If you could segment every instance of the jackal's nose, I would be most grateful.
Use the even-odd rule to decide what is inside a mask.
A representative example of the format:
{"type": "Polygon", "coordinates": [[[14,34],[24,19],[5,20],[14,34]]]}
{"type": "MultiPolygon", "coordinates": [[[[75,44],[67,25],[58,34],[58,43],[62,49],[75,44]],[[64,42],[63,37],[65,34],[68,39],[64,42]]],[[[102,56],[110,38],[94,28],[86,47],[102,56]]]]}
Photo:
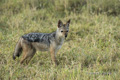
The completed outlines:
{"type": "Polygon", "coordinates": [[[66,39],[67,35],[67,33],[65,36],[66,39]]]}

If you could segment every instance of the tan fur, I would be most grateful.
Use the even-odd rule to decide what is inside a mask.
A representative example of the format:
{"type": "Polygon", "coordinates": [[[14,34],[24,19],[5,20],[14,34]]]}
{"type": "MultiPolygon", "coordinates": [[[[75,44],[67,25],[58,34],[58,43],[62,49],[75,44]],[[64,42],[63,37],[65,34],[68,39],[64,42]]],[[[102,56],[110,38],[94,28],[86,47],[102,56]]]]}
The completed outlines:
{"type": "Polygon", "coordinates": [[[52,60],[53,63],[54,61],[54,64],[58,64],[57,63],[55,55],[55,49],[52,45],[50,48],[50,52],[52,60]]]}

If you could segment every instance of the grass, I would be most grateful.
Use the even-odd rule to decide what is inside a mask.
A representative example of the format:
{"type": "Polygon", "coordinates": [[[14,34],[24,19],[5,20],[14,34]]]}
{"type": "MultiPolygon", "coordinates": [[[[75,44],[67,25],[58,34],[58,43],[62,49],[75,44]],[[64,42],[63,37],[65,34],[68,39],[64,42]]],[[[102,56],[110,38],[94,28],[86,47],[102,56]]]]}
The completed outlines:
{"type": "MultiPolygon", "coordinates": [[[[33,4],[32,3],[32,8],[26,5],[27,6],[23,5],[29,2],[28,0],[23,4],[23,0],[17,2],[14,0],[15,2],[13,2],[13,3],[9,1],[8,6],[7,3],[0,3],[4,5],[0,9],[3,13],[0,14],[0,80],[83,80],[96,80],[94,79],[101,80],[116,80],[120,79],[120,75],[119,77],[120,71],[119,69],[120,65],[120,17],[119,15],[115,16],[111,15],[108,15],[104,13],[96,14],[95,13],[89,14],[88,12],[84,11],[80,14],[72,12],[67,11],[63,12],[62,11],[54,13],[48,12],[51,11],[46,9],[41,9],[41,7],[37,10],[33,4]],[[20,36],[30,32],[42,32],[49,33],[55,31],[57,27],[57,23],[60,18],[63,22],[65,22],[69,19],[71,19],[70,30],[69,34],[65,42],[62,47],[57,54],[57,59],[60,64],[56,67],[54,67],[51,63],[51,58],[49,53],[45,52],[37,52],[36,54],[28,65],[22,65],[19,63],[21,57],[16,59],[15,62],[12,58],[15,46],[20,36]],[[8,7],[12,5],[15,5],[11,8],[8,7]],[[19,10],[17,11],[13,11],[12,13],[12,10],[19,10]],[[20,9],[19,8],[20,5],[22,5],[20,9]]],[[[58,7],[56,7],[60,10],[60,3],[58,7]]],[[[50,7],[51,9],[55,7],[50,7]]],[[[57,1],[56,2],[58,5],[57,1]]]]}

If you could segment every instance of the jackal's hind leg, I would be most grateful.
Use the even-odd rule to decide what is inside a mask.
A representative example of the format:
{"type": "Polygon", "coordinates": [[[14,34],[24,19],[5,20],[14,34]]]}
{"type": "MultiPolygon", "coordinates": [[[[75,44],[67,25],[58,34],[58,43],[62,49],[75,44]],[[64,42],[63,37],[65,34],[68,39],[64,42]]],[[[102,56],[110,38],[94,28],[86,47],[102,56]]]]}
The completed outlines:
{"type": "Polygon", "coordinates": [[[26,51],[23,51],[23,55],[21,60],[20,62],[22,65],[25,60],[27,55],[26,56],[26,51]]]}
{"type": "Polygon", "coordinates": [[[29,56],[27,57],[26,64],[28,64],[35,54],[36,52],[36,50],[31,50],[33,51],[29,52],[29,56]]]}
{"type": "Polygon", "coordinates": [[[28,49],[28,50],[23,52],[23,56],[20,63],[22,64],[22,63],[26,62],[26,64],[28,64],[30,60],[31,60],[34,55],[36,51],[35,49],[28,49]]]}

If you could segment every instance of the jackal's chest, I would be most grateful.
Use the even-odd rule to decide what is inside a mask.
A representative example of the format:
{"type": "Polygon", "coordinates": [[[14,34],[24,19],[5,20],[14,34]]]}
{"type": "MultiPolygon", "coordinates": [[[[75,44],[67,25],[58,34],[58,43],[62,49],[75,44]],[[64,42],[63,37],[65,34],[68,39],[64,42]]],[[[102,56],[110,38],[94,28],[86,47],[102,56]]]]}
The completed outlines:
{"type": "Polygon", "coordinates": [[[61,48],[64,42],[64,38],[63,40],[60,41],[62,42],[57,43],[56,48],[58,50],[61,48]]]}
{"type": "Polygon", "coordinates": [[[57,45],[56,48],[58,50],[63,46],[61,45],[57,45]]]}

